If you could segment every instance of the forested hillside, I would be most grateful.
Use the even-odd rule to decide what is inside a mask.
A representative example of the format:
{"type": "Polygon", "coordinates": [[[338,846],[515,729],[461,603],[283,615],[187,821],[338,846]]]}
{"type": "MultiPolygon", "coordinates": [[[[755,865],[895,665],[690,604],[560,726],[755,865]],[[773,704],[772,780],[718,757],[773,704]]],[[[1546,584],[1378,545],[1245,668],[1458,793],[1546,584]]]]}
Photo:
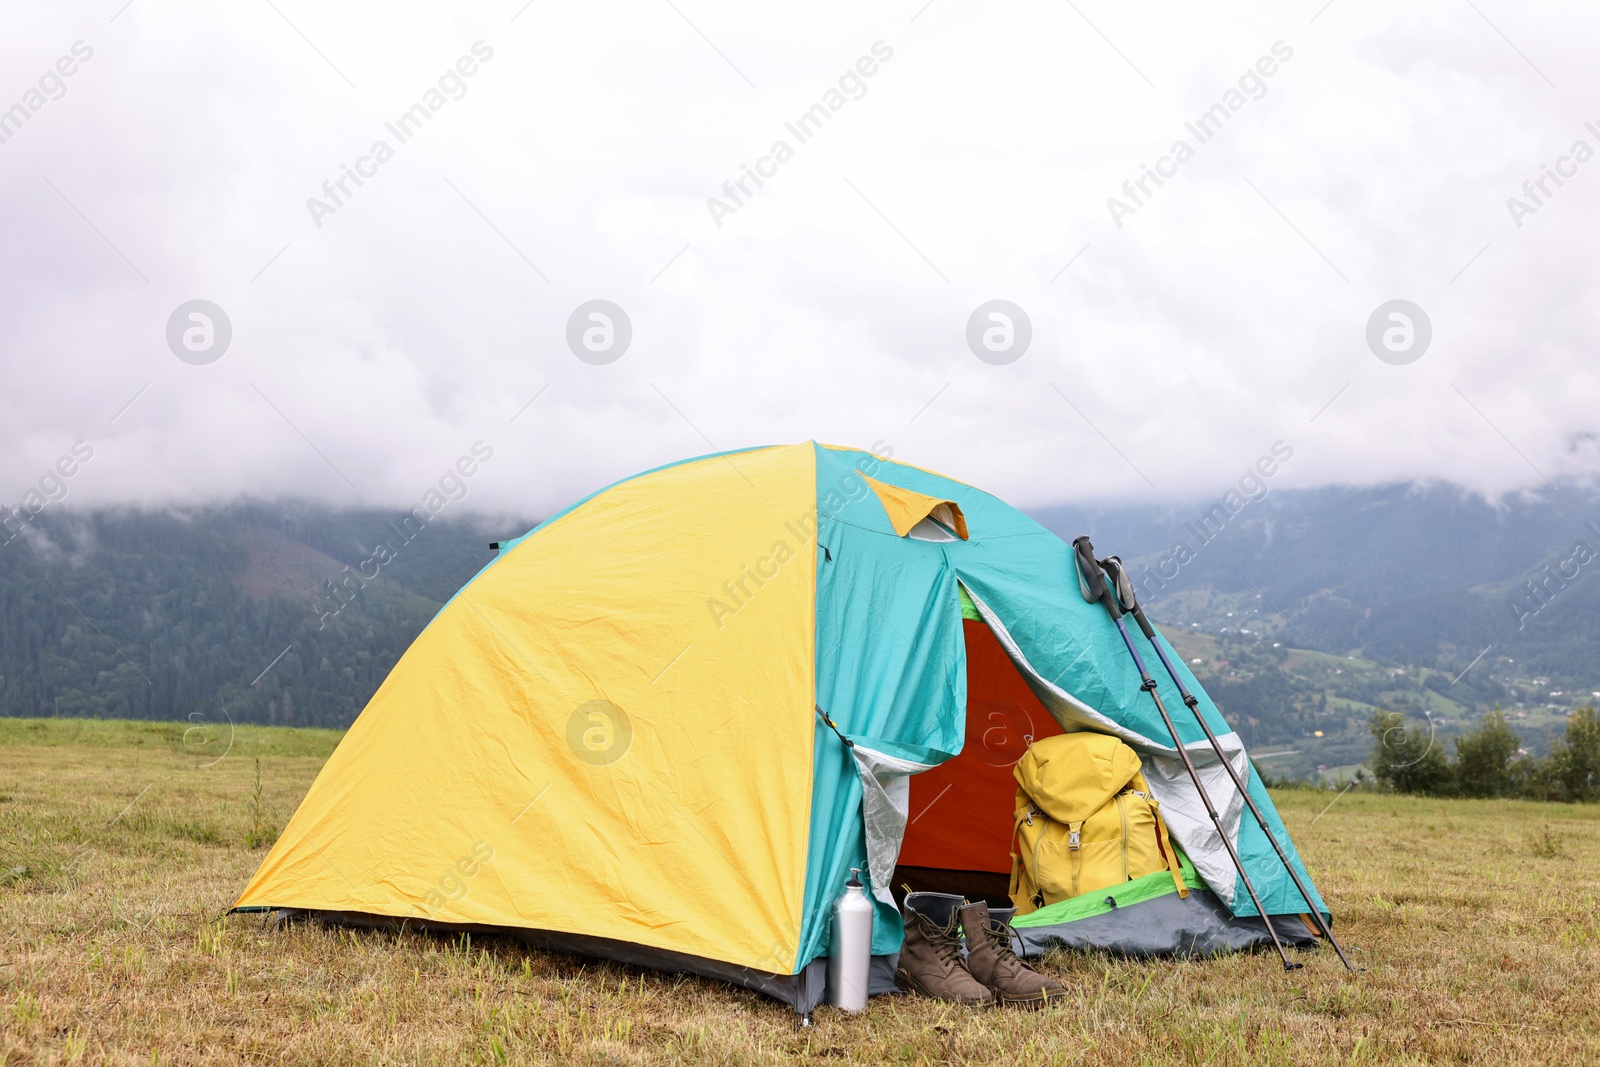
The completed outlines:
{"type": "Polygon", "coordinates": [[[1064,538],[1090,532],[1100,553],[1118,553],[1128,562],[1142,598],[1250,745],[1283,748],[1266,766],[1299,774],[1360,762],[1370,749],[1369,721],[1374,710],[1399,711],[1443,747],[1487,710],[1500,705],[1530,752],[1544,751],[1573,708],[1600,700],[1600,579],[1600,494],[1573,486],[1491,502],[1449,485],[1274,490],[1257,478],[1230,494],[1178,506],[1060,507],[1036,515],[1064,538]]]}
{"type": "MultiPolygon", "coordinates": [[[[1496,704],[1535,752],[1600,686],[1600,582],[1588,577],[1600,564],[1577,546],[1600,544],[1589,517],[1600,517],[1600,496],[1574,489],[1494,505],[1448,486],[1279,491],[1182,506],[1049,508],[1036,515],[1064,538],[1091,532],[1099,552],[1123,555],[1148,606],[1250,746],[1279,750],[1272,771],[1302,773],[1359,762],[1371,745],[1366,726],[1374,709],[1401,711],[1444,739],[1496,704]]],[[[186,511],[45,512],[0,551],[0,714],[220,720],[341,727],[349,724],[406,647],[450,595],[493,557],[487,543],[524,533],[532,520],[436,519],[422,525],[397,513],[254,504],[186,511]]]]}
{"type": "Polygon", "coordinates": [[[1485,648],[1567,689],[1600,682],[1600,583],[1588,578],[1600,565],[1600,494],[1572,487],[1491,502],[1450,485],[1270,491],[1259,479],[1256,499],[1242,493],[1170,507],[1061,507],[1039,512],[1040,521],[1062,535],[1092,532],[1098,550],[1119,553],[1130,562],[1144,599],[1162,607],[1165,619],[1209,625],[1237,610],[1242,598],[1293,621],[1293,644],[1341,654],[1360,652],[1383,661],[1463,669],[1485,648]]]}
{"type": "Polygon", "coordinates": [[[0,549],[0,714],[222,720],[346,727],[400,655],[449,595],[491,558],[488,541],[523,533],[532,523],[435,519],[423,526],[385,512],[333,512],[296,505],[253,505],[179,513],[130,511],[38,516],[26,534],[0,549]]]}

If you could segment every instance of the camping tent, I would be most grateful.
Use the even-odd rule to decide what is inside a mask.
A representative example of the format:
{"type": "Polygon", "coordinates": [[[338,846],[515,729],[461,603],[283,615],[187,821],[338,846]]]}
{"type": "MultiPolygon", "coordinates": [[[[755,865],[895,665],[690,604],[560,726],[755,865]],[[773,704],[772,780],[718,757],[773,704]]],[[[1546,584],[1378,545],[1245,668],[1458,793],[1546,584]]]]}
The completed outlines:
{"type": "MultiPolygon", "coordinates": [[[[333,754],[238,902],[237,910],[307,911],[333,921],[503,931],[546,947],[724,978],[808,1010],[823,998],[830,910],[852,867],[865,868],[876,903],[874,991],[889,989],[903,930],[890,890],[898,884],[1004,898],[1015,787],[1010,770],[1032,737],[1081,728],[1114,734],[1135,748],[1197,889],[1181,897],[1166,874],[1051,905],[1017,921],[1027,952],[1061,944],[1133,953],[1205,953],[1259,944],[1266,935],[1105,611],[1080,597],[1069,546],[1021,512],[970,486],[864,451],[807,443],[706,456],[646,472],[603,489],[497,549],[499,554],[443,607],[391,672],[333,754]]],[[[1185,738],[1269,914],[1295,916],[1305,905],[1193,721],[1185,738]]],[[[1249,774],[1243,747],[1196,682],[1186,679],[1239,771],[1249,774]]],[[[1296,864],[1298,859],[1258,778],[1249,787],[1296,864]]],[[[1279,932],[1310,940],[1299,919],[1285,918],[1279,932]]]]}

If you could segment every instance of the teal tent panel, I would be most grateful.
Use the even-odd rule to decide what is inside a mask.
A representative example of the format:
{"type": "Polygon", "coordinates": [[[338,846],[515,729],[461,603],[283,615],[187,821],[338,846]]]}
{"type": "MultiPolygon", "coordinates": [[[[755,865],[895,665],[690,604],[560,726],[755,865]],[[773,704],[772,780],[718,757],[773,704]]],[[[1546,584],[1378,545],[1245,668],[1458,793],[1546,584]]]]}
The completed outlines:
{"type": "MultiPolygon", "coordinates": [[[[1305,902],[1263,831],[1247,812],[1239,827],[1237,845],[1241,858],[1269,915],[1308,912],[1305,902]]],[[[1266,819],[1273,835],[1288,857],[1310,893],[1315,907],[1330,922],[1331,912],[1316,888],[1260,778],[1252,772],[1248,778],[1249,793],[1266,819]]],[[[1254,915],[1256,911],[1241,887],[1233,909],[1236,915],[1254,915]]]]}
{"type": "MultiPolygon", "coordinates": [[[[959,595],[954,571],[941,545],[897,538],[874,500],[858,496],[839,505],[836,516],[823,511],[826,489],[855,468],[822,463],[829,453],[819,449],[819,516],[816,611],[817,701],[845,734],[896,751],[916,752],[923,761],[939,762],[960,752],[965,732],[966,668],[959,595]]],[[[853,867],[867,868],[861,785],[855,762],[838,737],[819,720],[814,736],[814,776],[805,903],[797,967],[827,952],[832,906],[853,867]]],[[[899,913],[879,902],[872,949],[878,955],[899,951],[903,933],[899,913]]]]}
{"type": "MultiPolygon", "coordinates": [[[[1142,679],[1103,606],[1084,601],[1079,591],[1070,547],[1046,532],[1041,537],[1008,539],[1004,559],[977,552],[951,551],[960,578],[982,607],[992,611],[1036,673],[1102,716],[1135,748],[1155,758],[1176,759],[1170,736],[1151,699],[1140,688],[1142,679]]],[[[1288,873],[1223,774],[1208,774],[1208,790],[1220,811],[1232,804],[1235,817],[1230,834],[1268,914],[1298,913],[1306,908],[1288,873]]],[[[1196,763],[1219,768],[1201,729],[1157,659],[1156,653],[1134,626],[1129,635],[1157,681],[1159,693],[1185,746],[1196,763]]],[[[1236,878],[1220,841],[1213,836],[1211,848],[1194,839],[1181,842],[1200,862],[1212,887],[1237,915],[1256,915],[1255,907],[1236,878]]],[[[1227,741],[1233,733],[1219,710],[1168,643],[1157,634],[1214,733],[1227,741]]],[[[1304,881],[1310,884],[1267,793],[1253,774],[1249,790],[1304,881]]],[[[1185,807],[1204,815],[1198,796],[1184,779],[1177,787],[1188,795],[1185,807]]]]}
{"type": "MultiPolygon", "coordinates": [[[[971,540],[932,544],[899,538],[896,543],[915,552],[937,547],[953,565],[958,578],[993,615],[1035,674],[1082,705],[1082,724],[1116,733],[1150,758],[1176,759],[1170,736],[1149,697],[1140,690],[1141,679],[1104,607],[1081,598],[1070,546],[1035,521],[991,495],[954,480],[857,451],[818,448],[819,510],[826,503],[835,522],[878,531],[892,530],[875,496],[856,484],[857,472],[925,495],[957,502],[966,517],[971,540]]],[[[1304,912],[1305,904],[1263,833],[1246,812],[1225,777],[1210,787],[1215,803],[1235,812],[1230,834],[1268,913],[1304,912]]],[[[1186,749],[1220,773],[1199,728],[1144,637],[1134,628],[1130,635],[1144,657],[1186,749]]],[[[1221,842],[1212,834],[1209,848],[1200,840],[1189,851],[1205,866],[1211,886],[1238,915],[1257,913],[1241,885],[1237,886],[1221,842]]],[[[1222,714],[1181,659],[1159,636],[1214,733],[1236,741],[1222,714]]],[[[1264,788],[1252,774],[1249,790],[1308,887],[1312,885],[1264,788]]],[[[822,592],[819,584],[819,686],[824,678],[822,592]]],[[[1191,786],[1181,782],[1188,808],[1202,810],[1191,786]]]]}

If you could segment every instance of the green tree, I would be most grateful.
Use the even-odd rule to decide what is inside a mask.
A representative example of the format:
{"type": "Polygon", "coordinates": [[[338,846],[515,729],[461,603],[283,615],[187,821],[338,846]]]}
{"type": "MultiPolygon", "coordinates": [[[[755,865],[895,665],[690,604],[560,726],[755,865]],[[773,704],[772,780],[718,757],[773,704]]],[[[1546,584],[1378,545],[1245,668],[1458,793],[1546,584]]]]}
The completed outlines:
{"type": "Polygon", "coordinates": [[[1477,728],[1469,731],[1456,740],[1456,782],[1462,793],[1473,797],[1494,797],[1506,795],[1512,787],[1511,765],[1520,747],[1520,739],[1508,726],[1499,707],[1484,715],[1477,728]]]}
{"type": "Polygon", "coordinates": [[[1369,722],[1369,729],[1375,741],[1370,759],[1375,779],[1397,792],[1436,795],[1450,792],[1454,782],[1454,769],[1437,743],[1432,729],[1425,731],[1416,726],[1407,727],[1401,713],[1377,711],[1369,722]]]}
{"type": "Polygon", "coordinates": [[[1600,799],[1600,717],[1593,706],[1576,709],[1569,715],[1564,739],[1552,744],[1550,759],[1550,777],[1565,799],[1579,801],[1600,799]]]}

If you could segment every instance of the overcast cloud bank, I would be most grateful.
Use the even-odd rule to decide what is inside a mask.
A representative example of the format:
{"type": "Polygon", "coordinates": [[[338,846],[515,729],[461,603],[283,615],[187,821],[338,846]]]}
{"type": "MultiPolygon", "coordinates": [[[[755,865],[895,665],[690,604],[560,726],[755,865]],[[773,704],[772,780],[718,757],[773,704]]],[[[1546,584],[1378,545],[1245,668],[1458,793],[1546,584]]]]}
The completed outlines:
{"type": "Polygon", "coordinates": [[[690,24],[667,4],[589,10],[512,4],[231,6],[160,4],[20,8],[0,41],[0,209],[0,500],[20,501],[72,441],[93,441],[94,459],[73,477],[71,507],[303,496],[339,506],[408,506],[468,440],[494,440],[496,461],[473,480],[473,507],[543,514],[623,475],[698,453],[812,438],[850,445],[892,439],[897,459],[940,470],[1026,506],[1073,499],[1198,499],[1222,494],[1274,439],[1295,444],[1273,487],[1445,479],[1494,495],[1599,471],[1596,269],[1587,238],[1600,216],[1573,139],[1596,143],[1574,101],[1596,100],[1598,13],[1577,3],[1477,12],[1470,6],[1400,11],[1350,4],[1099,7],[828,4],[794,15],[732,3],[697,5],[690,24]],[[1005,364],[976,358],[964,336],[974,310],[999,299],[1022,309],[1032,330],[1025,354],[1005,364]],[[164,337],[175,310],[203,301],[225,313],[232,341],[208,362],[178,359],[164,337]],[[627,350],[607,363],[575,357],[565,338],[574,311],[599,300],[625,312],[627,350]],[[1366,342],[1369,318],[1398,300],[1427,314],[1427,350],[1381,359],[1366,342]],[[1108,217],[1106,193],[1129,183],[1138,194],[1137,217],[1108,217]],[[794,152],[743,166],[776,136],[794,152]],[[1193,157],[1154,156],[1179,130],[1193,157]],[[708,225],[708,191],[737,214],[708,225]],[[812,115],[803,145],[783,125],[812,115]]]}

